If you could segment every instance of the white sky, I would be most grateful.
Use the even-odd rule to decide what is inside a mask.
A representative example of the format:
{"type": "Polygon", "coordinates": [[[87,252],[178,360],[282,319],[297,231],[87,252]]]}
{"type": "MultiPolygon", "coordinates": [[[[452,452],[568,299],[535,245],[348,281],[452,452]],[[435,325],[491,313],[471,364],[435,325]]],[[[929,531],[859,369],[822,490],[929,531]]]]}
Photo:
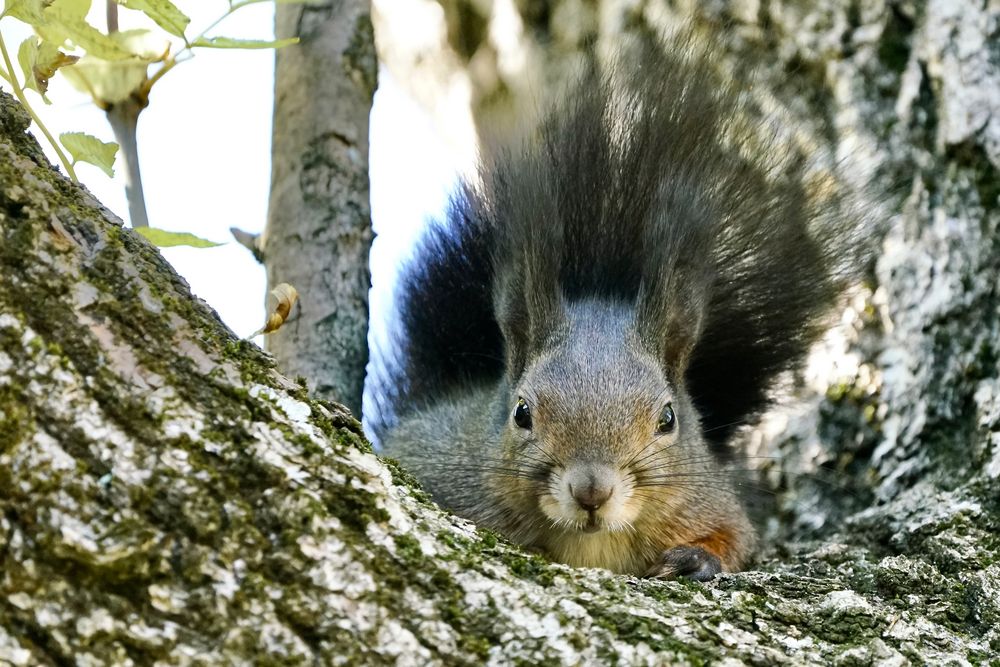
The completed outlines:
{"type": "MultiPolygon", "coordinates": [[[[245,336],[262,326],[266,282],[264,270],[243,247],[231,240],[228,228],[232,225],[257,234],[265,227],[270,179],[270,153],[273,92],[273,51],[199,49],[194,59],[177,67],[154,86],[150,104],[139,120],[138,139],[145,194],[151,226],[192,233],[226,245],[211,249],[167,248],[160,251],[187,280],[196,294],[211,304],[238,335],[245,336]]],[[[454,172],[441,150],[427,116],[384,76],[372,115],[371,136],[372,209],[377,232],[391,224],[394,233],[377,240],[372,263],[373,281],[382,288],[371,295],[375,322],[384,310],[394,268],[427,215],[441,208],[454,172]]],[[[52,132],[83,131],[110,142],[114,139],[103,113],[58,75],[50,82],[51,107],[29,90],[26,95],[52,132]]],[[[239,10],[214,30],[213,35],[269,39],[273,36],[273,4],[263,3],[239,10]]],[[[128,221],[122,168],[112,180],[95,167],[79,163],[77,176],[106,206],[128,221]]],[[[175,3],[193,19],[188,33],[195,35],[225,11],[225,0],[179,2],[175,3]]],[[[31,33],[24,25],[7,17],[0,25],[9,52],[31,33]]],[[[95,2],[90,21],[103,30],[103,2],[95,2]]],[[[121,9],[121,29],[136,27],[135,13],[121,9]]],[[[40,143],[55,164],[57,159],[43,139],[40,143]]]]}

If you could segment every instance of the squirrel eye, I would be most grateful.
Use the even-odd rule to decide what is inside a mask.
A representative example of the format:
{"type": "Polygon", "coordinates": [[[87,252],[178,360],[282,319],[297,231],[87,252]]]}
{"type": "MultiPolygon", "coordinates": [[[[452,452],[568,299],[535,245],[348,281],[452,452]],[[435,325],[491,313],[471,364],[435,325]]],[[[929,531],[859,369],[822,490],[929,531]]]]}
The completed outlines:
{"type": "Polygon", "coordinates": [[[513,414],[514,421],[517,426],[523,429],[531,429],[532,423],[530,409],[527,403],[523,398],[519,398],[513,414]]]}
{"type": "Polygon", "coordinates": [[[670,432],[674,429],[676,422],[676,418],[674,412],[670,403],[667,403],[661,411],[657,425],[657,432],[665,434],[670,432]]]}

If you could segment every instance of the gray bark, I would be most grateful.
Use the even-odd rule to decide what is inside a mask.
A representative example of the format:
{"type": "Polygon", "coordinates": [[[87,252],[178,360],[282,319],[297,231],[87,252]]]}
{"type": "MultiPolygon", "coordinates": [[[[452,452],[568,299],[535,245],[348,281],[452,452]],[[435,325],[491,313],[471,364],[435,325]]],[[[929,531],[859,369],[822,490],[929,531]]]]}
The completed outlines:
{"type": "Polygon", "coordinates": [[[286,374],[305,377],[315,394],[343,402],[356,414],[360,413],[367,352],[368,297],[369,283],[368,256],[372,240],[368,176],[368,116],[375,87],[376,67],[368,2],[363,0],[277,5],[276,32],[279,37],[298,36],[301,44],[277,52],[271,195],[263,252],[270,287],[283,282],[294,284],[301,298],[290,322],[267,338],[267,345],[286,374]]]}
{"type": "MultiPolygon", "coordinates": [[[[773,477],[790,488],[778,501],[782,527],[754,570],[703,584],[651,581],[548,564],[437,510],[397,469],[368,452],[355,421],[336,405],[317,401],[275,371],[272,360],[230,333],[149,245],[49,166],[26,131],[28,118],[7,96],[0,95],[0,664],[752,664],[989,664],[1000,651],[1000,287],[1000,208],[996,156],[997,62],[984,50],[997,30],[997,8],[936,3],[910,14],[863,10],[855,18],[834,12],[819,26],[803,23],[806,11],[775,13],[771,29],[789,39],[778,63],[797,62],[791,75],[777,67],[774,79],[814,75],[817,99],[802,100],[832,137],[852,126],[866,142],[878,140],[884,173],[908,186],[890,205],[899,210],[875,274],[872,296],[858,303],[853,349],[860,362],[823,396],[803,401],[774,445],[786,449],[794,465],[834,467],[853,494],[774,468],[773,477]]],[[[740,23],[724,36],[731,53],[763,48],[759,33],[740,23]]]]}

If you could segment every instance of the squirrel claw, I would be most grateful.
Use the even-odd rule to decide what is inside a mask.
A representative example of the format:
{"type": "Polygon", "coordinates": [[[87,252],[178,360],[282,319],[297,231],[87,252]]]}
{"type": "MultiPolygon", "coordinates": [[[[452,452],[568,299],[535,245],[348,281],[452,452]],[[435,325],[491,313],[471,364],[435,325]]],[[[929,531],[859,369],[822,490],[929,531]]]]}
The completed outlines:
{"type": "Polygon", "coordinates": [[[709,581],[722,571],[720,558],[701,547],[691,546],[677,546],[663,552],[655,564],[647,570],[645,576],[655,578],[672,578],[683,577],[696,581],[709,581]]]}

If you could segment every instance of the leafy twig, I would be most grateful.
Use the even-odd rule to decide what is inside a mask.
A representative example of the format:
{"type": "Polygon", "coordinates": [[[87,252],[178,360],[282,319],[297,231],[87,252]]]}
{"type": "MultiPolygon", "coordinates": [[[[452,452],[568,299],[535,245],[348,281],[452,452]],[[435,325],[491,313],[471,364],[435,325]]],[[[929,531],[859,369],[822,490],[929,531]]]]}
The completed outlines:
{"type": "Polygon", "coordinates": [[[118,3],[114,0],[106,0],[106,18],[108,34],[119,31],[118,12],[118,3]]]}
{"type": "Polygon", "coordinates": [[[205,39],[210,31],[219,25],[236,11],[244,7],[265,2],[270,2],[274,0],[244,0],[240,2],[231,2],[228,10],[205,28],[192,41],[184,37],[185,45],[176,54],[164,61],[163,65],[151,76],[143,87],[143,91],[146,96],[154,84],[176,65],[193,57],[193,48],[205,39]]]}
{"type": "Polygon", "coordinates": [[[135,95],[112,105],[106,110],[106,115],[120,148],[119,156],[122,160],[125,168],[126,186],[126,197],[129,209],[129,219],[133,228],[148,227],[149,223],[144,194],[138,157],[137,128],[138,117],[145,105],[142,101],[135,99],[135,95]]]}
{"type": "Polygon", "coordinates": [[[5,80],[9,83],[16,98],[29,114],[33,121],[53,148],[72,181],[77,182],[78,180],[72,163],[67,157],[60,146],[31,106],[27,99],[21,86],[18,81],[14,68],[1,33],[0,36],[0,49],[6,70],[5,80]]]}
{"type": "MultiPolygon", "coordinates": [[[[125,168],[126,192],[126,199],[129,209],[129,219],[133,228],[149,227],[148,211],[146,206],[138,156],[137,128],[138,118],[148,99],[148,91],[139,98],[134,94],[123,100],[112,104],[104,111],[120,148],[120,157],[125,168]]],[[[106,0],[106,21],[109,35],[119,31],[118,6],[116,0],[106,0]]]]}
{"type": "Polygon", "coordinates": [[[41,38],[24,41],[17,55],[26,79],[24,87],[19,82],[6,46],[0,36],[0,48],[6,68],[0,67],[0,79],[10,84],[14,93],[53,148],[72,179],[77,181],[74,166],[78,160],[94,164],[112,176],[112,167],[119,149],[126,174],[126,190],[131,222],[158,245],[208,243],[193,237],[149,229],[139,167],[136,136],[138,117],[147,105],[152,87],[179,63],[192,58],[195,48],[279,48],[299,41],[294,39],[256,40],[206,36],[224,20],[243,7],[268,2],[305,2],[309,0],[228,0],[228,9],[191,40],[186,33],[191,20],[170,0],[106,0],[107,35],[92,26],[77,12],[86,4],[68,0],[60,5],[42,0],[4,0],[0,18],[10,16],[33,27],[41,38]],[[74,86],[89,93],[96,105],[105,111],[119,144],[109,143],[79,132],[63,133],[57,143],[26,99],[25,92],[28,87],[45,96],[48,80],[60,69],[74,86]],[[184,42],[176,54],[171,54],[171,46],[161,49],[142,44],[146,30],[119,31],[119,5],[143,13],[168,34],[184,42]],[[63,53],[61,49],[66,43],[84,52],[82,57],[63,53]],[[151,75],[149,69],[154,63],[161,65],[151,75]]]}

